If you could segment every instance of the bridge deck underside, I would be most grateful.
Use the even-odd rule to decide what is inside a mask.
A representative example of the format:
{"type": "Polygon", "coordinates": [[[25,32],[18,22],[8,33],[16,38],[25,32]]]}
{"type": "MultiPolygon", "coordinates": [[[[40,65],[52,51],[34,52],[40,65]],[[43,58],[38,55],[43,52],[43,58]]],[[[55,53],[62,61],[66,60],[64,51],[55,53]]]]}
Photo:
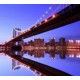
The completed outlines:
{"type": "Polygon", "coordinates": [[[69,24],[73,22],[78,21],[80,20],[80,5],[79,5],[76,7],[75,7],[72,5],[59,12],[57,14],[56,18],[55,18],[48,20],[49,21],[42,24],[35,28],[36,27],[33,28],[29,31],[17,37],[10,41],[17,41],[22,39],[23,37],[23,39],[36,35],[50,30],[62,27],[63,26],[69,24]]]}
{"type": "Polygon", "coordinates": [[[22,63],[26,65],[28,65],[32,68],[38,71],[47,76],[72,76],[69,74],[64,72],[51,67],[38,62],[34,61],[31,60],[17,55],[11,55],[9,54],[7,55],[22,63]]]}

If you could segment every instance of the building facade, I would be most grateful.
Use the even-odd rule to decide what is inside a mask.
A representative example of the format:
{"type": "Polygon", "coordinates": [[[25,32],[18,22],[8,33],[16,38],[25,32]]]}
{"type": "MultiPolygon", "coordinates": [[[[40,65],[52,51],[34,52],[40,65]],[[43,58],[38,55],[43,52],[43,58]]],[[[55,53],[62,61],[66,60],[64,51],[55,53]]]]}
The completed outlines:
{"type": "Polygon", "coordinates": [[[44,39],[42,39],[38,38],[40,39],[34,39],[34,46],[37,47],[44,47],[44,39]]]}

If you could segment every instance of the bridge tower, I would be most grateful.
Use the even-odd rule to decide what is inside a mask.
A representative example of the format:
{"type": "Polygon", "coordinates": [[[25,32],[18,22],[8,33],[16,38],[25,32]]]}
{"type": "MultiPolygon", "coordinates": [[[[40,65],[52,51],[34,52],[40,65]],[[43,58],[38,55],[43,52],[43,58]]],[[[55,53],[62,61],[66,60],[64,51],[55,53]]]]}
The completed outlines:
{"type": "MultiPolygon", "coordinates": [[[[13,44],[12,49],[16,49],[15,50],[23,46],[23,44],[24,42],[22,37],[20,40],[12,42],[15,44],[13,44]]],[[[21,29],[20,28],[17,28],[13,29],[13,38],[14,38],[20,35],[21,33],[21,29]]]]}
{"type": "Polygon", "coordinates": [[[20,28],[16,28],[14,29],[13,30],[13,38],[15,38],[15,37],[20,35],[21,33],[21,29],[20,28]]]}

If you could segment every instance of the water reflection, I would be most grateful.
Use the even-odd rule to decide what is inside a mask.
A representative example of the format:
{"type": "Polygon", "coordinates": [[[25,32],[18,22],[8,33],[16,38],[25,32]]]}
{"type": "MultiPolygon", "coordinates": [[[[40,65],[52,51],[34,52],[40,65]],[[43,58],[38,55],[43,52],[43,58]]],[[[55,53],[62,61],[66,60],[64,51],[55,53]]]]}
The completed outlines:
{"type": "Polygon", "coordinates": [[[40,72],[36,70],[28,65],[25,65],[20,62],[15,60],[16,59],[12,59],[12,70],[17,70],[21,68],[23,66],[21,65],[26,66],[26,68],[30,70],[34,75],[42,75],[40,76],[45,75],[40,72]]]}
{"type": "Polygon", "coordinates": [[[45,50],[45,53],[49,54],[52,59],[55,59],[55,51],[53,50],[45,50]]]}
{"type": "Polygon", "coordinates": [[[17,61],[13,59],[12,60],[12,70],[20,69],[20,63],[17,61]]]}
{"type": "MultiPolygon", "coordinates": [[[[71,58],[72,59],[73,58],[74,60],[74,57],[76,62],[77,60],[75,59],[79,59],[78,61],[80,61],[80,59],[79,60],[80,57],[80,49],[73,49],[63,50],[65,49],[60,50],[56,50],[46,49],[47,50],[41,49],[35,49],[33,50],[18,51],[13,51],[9,50],[5,51],[4,50],[0,50],[0,53],[5,53],[6,56],[7,54],[10,55],[15,56],[15,55],[19,56],[21,60],[25,60],[26,62],[26,57],[27,59],[29,55],[30,58],[31,56],[33,57],[28,59],[33,59],[32,60],[37,62],[44,63],[45,64],[51,66],[52,67],[56,67],[54,66],[56,65],[52,64],[49,63],[52,62],[53,64],[52,60],[53,61],[54,60],[55,62],[55,58],[57,62],[57,57],[59,57],[59,59],[63,60],[67,60],[71,58]],[[49,56],[51,60],[52,61],[50,61],[49,60],[48,64],[45,63],[47,63],[47,62],[41,61],[38,60],[41,59],[41,60],[44,59],[46,61],[47,57],[46,59],[46,55],[50,55],[49,56]],[[24,56],[26,55],[27,57],[24,56]]],[[[19,62],[18,60],[11,57],[12,61],[12,70],[19,70],[22,66],[21,65],[28,67],[26,68],[29,69],[34,73],[37,75],[46,75],[44,74],[38,70],[37,70],[29,65],[28,64],[26,65],[21,62],[23,61],[19,62]]],[[[76,73],[72,73],[73,71],[69,73],[70,72],[66,70],[69,70],[65,68],[66,69],[62,69],[60,65],[60,68],[57,67],[59,69],[63,71],[67,72],[72,75],[80,75],[80,71],[77,71],[77,67],[76,69],[76,73]]],[[[73,65],[72,62],[71,64],[73,65]]],[[[73,67],[75,67],[74,65],[73,67]]]]}
{"type": "Polygon", "coordinates": [[[12,70],[17,70],[21,68],[22,66],[20,65],[24,65],[27,69],[31,70],[31,71],[33,74],[43,76],[44,74],[30,66],[21,62],[17,61],[17,60],[12,58],[12,70]]]}
{"type": "MultiPolygon", "coordinates": [[[[24,51],[25,53],[23,54],[29,54],[27,55],[34,56],[36,58],[44,58],[45,55],[43,54],[45,53],[50,55],[50,58],[56,59],[54,58],[56,57],[55,54],[58,54],[61,59],[65,59],[67,54],[68,56],[69,55],[70,56],[70,54],[69,54],[68,53],[72,51],[75,52],[73,50],[61,50],[55,51],[57,50],[52,50],[46,49],[48,50],[40,49],[36,49],[34,50],[30,50],[24,51]]],[[[77,53],[76,49],[75,51],[77,53]]]]}
{"type": "Polygon", "coordinates": [[[68,50],[68,52],[67,52],[69,57],[71,57],[80,58],[80,50],[78,49],[74,49],[72,50],[68,50]]]}

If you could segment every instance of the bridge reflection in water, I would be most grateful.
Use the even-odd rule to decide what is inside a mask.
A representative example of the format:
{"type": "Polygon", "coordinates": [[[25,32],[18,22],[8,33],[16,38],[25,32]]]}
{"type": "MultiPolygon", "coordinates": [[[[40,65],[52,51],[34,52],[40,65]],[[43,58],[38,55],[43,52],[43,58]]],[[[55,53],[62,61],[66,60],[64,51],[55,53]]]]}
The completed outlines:
{"type": "Polygon", "coordinates": [[[67,57],[65,56],[71,57],[75,57],[79,58],[80,56],[80,50],[79,49],[75,49],[63,50],[57,50],[59,51],[51,50],[37,49],[33,50],[29,50],[21,51],[22,52],[18,51],[9,51],[11,50],[7,51],[9,50],[5,51],[4,50],[0,52],[6,53],[4,54],[7,55],[11,58],[12,58],[12,68],[13,70],[20,69],[21,65],[20,67],[21,64],[25,66],[29,69],[33,71],[33,72],[38,74],[42,76],[46,75],[51,76],[69,76],[71,75],[67,73],[62,71],[49,66],[46,64],[47,65],[38,62],[36,61],[31,60],[24,57],[25,54],[27,54],[31,56],[34,56],[34,58],[44,58],[45,55],[44,52],[47,54],[49,54],[52,59],[55,59],[56,56],[54,55],[59,55],[60,59],[64,59],[67,57]]]}

